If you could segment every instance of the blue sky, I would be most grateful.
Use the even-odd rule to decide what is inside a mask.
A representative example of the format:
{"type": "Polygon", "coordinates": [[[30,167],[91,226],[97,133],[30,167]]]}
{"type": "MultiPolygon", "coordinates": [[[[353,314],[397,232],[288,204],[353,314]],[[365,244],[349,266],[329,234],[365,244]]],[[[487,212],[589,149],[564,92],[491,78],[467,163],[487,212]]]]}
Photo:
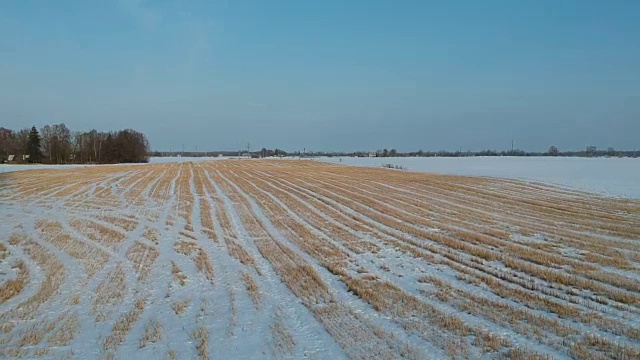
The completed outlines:
{"type": "Polygon", "coordinates": [[[360,1],[147,1],[133,0],[72,1],[0,0],[0,126],[15,128],[61,122],[76,130],[134,128],[147,134],[154,149],[166,150],[182,148],[203,150],[244,148],[249,140],[254,147],[319,150],[373,150],[387,147],[403,150],[507,149],[514,139],[517,148],[543,151],[553,144],[561,149],[581,149],[588,145],[631,149],[640,148],[640,1],[360,1]]]}

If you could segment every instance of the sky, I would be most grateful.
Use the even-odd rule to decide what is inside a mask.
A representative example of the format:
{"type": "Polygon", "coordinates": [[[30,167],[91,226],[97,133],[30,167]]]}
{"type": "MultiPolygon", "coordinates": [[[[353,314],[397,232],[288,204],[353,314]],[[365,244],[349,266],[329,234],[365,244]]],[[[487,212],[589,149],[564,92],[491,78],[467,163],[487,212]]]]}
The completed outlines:
{"type": "Polygon", "coordinates": [[[400,151],[510,149],[512,139],[519,150],[543,151],[553,144],[561,150],[583,149],[588,145],[640,150],[640,1],[543,0],[499,1],[323,0],[146,1],[138,0],[71,1],[0,0],[0,125],[14,129],[62,122],[73,130],[132,128],[147,134],[153,150],[233,150],[250,147],[316,151],[347,151],[395,148],[400,151]]]}

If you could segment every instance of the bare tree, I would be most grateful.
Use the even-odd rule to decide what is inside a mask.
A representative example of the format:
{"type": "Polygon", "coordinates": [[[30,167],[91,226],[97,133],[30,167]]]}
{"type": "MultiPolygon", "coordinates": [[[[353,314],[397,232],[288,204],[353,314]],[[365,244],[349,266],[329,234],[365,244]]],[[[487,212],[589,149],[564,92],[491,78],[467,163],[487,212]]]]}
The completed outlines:
{"type": "Polygon", "coordinates": [[[16,148],[15,153],[16,157],[14,158],[19,161],[23,161],[25,157],[28,153],[29,139],[29,135],[30,131],[28,128],[24,128],[15,133],[16,148]]]}
{"type": "Polygon", "coordinates": [[[41,144],[42,149],[44,154],[43,155],[47,158],[49,162],[52,162],[52,158],[53,152],[52,148],[53,140],[52,141],[53,133],[51,128],[48,124],[40,130],[41,144]]]}

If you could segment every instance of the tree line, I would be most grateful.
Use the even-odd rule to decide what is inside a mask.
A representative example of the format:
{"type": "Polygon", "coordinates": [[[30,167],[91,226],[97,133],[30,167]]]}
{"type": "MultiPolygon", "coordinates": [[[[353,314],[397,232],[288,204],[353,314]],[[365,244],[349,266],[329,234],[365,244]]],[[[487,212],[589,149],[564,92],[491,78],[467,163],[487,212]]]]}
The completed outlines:
{"type": "Polygon", "coordinates": [[[135,163],[148,162],[149,154],[149,142],[143,133],[130,129],[107,132],[101,132],[94,129],[86,132],[72,131],[64,124],[45,125],[39,131],[35,126],[15,131],[0,126],[0,162],[19,162],[57,164],[81,164],[96,163],[100,164],[117,163],[135,163]]]}
{"type": "Polygon", "coordinates": [[[307,152],[304,154],[297,152],[292,154],[296,156],[319,157],[414,157],[463,157],[486,156],[519,156],[523,157],[538,156],[554,156],[577,157],[631,157],[635,158],[640,157],[640,151],[634,150],[618,150],[611,147],[604,149],[598,149],[594,146],[588,146],[584,150],[570,151],[560,151],[556,146],[551,146],[546,152],[537,152],[525,151],[517,149],[499,151],[489,149],[478,151],[423,151],[423,150],[404,152],[399,152],[394,149],[384,149],[373,152],[367,151],[343,152],[307,152]]]}

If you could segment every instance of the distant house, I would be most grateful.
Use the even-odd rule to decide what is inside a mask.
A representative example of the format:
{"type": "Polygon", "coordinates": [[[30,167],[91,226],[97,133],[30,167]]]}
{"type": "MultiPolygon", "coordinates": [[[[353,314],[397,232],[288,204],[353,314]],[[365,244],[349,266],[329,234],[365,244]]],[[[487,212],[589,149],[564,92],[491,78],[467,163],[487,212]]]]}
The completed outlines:
{"type": "Polygon", "coordinates": [[[15,157],[15,155],[8,155],[7,160],[9,162],[13,162],[15,157]]]}

